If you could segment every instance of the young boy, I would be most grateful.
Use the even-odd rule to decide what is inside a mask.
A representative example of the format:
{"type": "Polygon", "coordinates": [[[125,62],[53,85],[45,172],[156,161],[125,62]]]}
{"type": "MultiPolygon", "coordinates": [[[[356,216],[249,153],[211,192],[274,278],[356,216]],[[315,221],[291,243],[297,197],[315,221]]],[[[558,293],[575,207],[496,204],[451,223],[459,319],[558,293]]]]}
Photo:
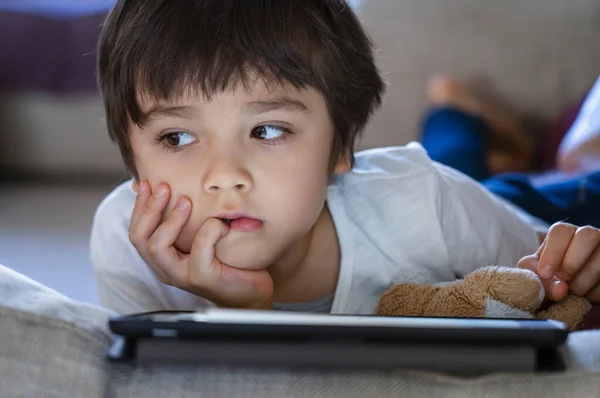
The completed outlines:
{"type": "Polygon", "coordinates": [[[154,0],[120,0],[105,24],[99,48],[99,78],[110,136],[117,144],[134,180],[120,186],[103,201],[96,214],[92,233],[91,252],[103,305],[119,313],[159,310],[187,310],[213,305],[229,307],[360,314],[373,313],[381,292],[398,282],[433,283],[452,280],[487,264],[524,264],[547,277],[548,295],[554,299],[566,294],[567,283],[581,283],[579,275],[584,275],[588,297],[599,298],[600,265],[597,232],[560,224],[551,229],[541,250],[539,237],[529,219],[466,176],[430,160],[420,145],[372,150],[353,155],[354,143],[383,96],[384,86],[374,62],[372,46],[345,0],[154,0]]]}

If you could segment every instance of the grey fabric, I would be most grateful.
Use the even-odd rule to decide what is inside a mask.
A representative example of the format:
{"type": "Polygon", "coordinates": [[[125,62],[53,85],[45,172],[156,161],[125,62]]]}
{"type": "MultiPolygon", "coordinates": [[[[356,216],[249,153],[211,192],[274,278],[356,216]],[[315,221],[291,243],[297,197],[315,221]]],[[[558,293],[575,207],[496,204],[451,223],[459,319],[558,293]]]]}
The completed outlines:
{"type": "Polygon", "coordinates": [[[93,305],[74,301],[65,296],[22,275],[0,264],[0,306],[10,307],[26,311],[30,311],[40,315],[60,319],[90,331],[98,331],[105,334],[109,333],[107,326],[107,320],[113,313],[103,308],[93,305]]]}
{"type": "Polygon", "coordinates": [[[299,312],[324,313],[330,313],[333,304],[334,294],[326,297],[309,302],[287,303],[274,303],[273,307],[276,310],[282,311],[299,312]]]}
{"type": "Polygon", "coordinates": [[[87,304],[76,302],[0,264],[0,397],[101,397],[105,396],[107,370],[103,355],[112,337],[107,328],[107,321],[111,313],[101,308],[87,304]]]}
{"type": "Polygon", "coordinates": [[[8,398],[17,397],[50,397],[54,398],[77,397],[107,397],[107,385],[106,378],[108,374],[103,358],[103,354],[109,341],[108,336],[99,332],[91,333],[72,324],[59,320],[42,316],[29,312],[23,312],[0,306],[0,396],[8,398]]]}
{"type": "Polygon", "coordinates": [[[73,301],[1,266],[0,268],[0,396],[8,398],[17,397],[146,397],[308,397],[461,397],[595,397],[600,396],[600,332],[580,332],[571,335],[563,353],[569,368],[569,372],[552,374],[497,374],[474,379],[464,379],[421,372],[365,372],[343,373],[328,371],[297,371],[233,368],[185,367],[181,366],[140,367],[110,363],[103,359],[111,338],[106,326],[106,320],[111,313],[102,309],[73,301]]]}
{"type": "Polygon", "coordinates": [[[431,374],[402,372],[398,373],[377,373],[339,374],[328,372],[304,372],[262,371],[222,369],[181,368],[178,372],[171,369],[148,368],[126,371],[112,379],[117,397],[280,397],[310,398],[321,397],[343,398],[364,397],[458,397],[462,398],[479,397],[542,397],[546,398],[559,397],[600,397],[600,378],[599,374],[574,373],[554,375],[533,376],[529,375],[515,376],[500,375],[473,380],[464,380],[431,374]]]}

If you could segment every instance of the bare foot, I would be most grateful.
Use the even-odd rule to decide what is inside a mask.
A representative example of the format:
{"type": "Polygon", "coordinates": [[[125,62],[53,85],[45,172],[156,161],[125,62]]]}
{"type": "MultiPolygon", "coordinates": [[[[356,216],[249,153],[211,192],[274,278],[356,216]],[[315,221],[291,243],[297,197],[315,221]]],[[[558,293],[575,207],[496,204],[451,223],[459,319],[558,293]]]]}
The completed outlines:
{"type": "Polygon", "coordinates": [[[450,106],[482,118],[491,127],[492,135],[488,144],[487,153],[488,166],[492,174],[496,174],[511,171],[530,171],[532,167],[532,161],[534,148],[533,143],[527,135],[517,117],[511,115],[506,111],[502,111],[498,107],[484,101],[476,96],[473,92],[453,78],[443,75],[438,75],[429,80],[427,87],[427,96],[432,105],[439,106],[450,106]]]}

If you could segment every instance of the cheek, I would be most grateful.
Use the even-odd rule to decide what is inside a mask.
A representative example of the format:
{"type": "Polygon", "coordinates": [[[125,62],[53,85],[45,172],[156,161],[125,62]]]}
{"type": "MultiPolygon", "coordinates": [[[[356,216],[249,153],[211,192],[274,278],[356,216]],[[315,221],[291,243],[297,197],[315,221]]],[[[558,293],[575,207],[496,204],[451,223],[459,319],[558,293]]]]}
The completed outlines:
{"type": "Polygon", "coordinates": [[[268,185],[268,192],[262,193],[270,197],[264,199],[270,204],[264,210],[269,212],[282,223],[289,223],[289,227],[303,229],[310,228],[320,213],[326,197],[328,182],[328,176],[327,169],[329,164],[325,161],[319,163],[315,162],[304,163],[302,167],[295,165],[288,169],[280,168],[268,185]]]}

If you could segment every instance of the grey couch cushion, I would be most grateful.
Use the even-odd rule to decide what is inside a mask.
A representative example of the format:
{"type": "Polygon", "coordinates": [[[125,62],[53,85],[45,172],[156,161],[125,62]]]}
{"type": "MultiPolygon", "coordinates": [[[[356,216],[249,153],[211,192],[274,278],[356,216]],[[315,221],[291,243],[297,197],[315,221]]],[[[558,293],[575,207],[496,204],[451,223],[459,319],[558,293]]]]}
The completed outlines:
{"type": "Polygon", "coordinates": [[[100,308],[73,301],[20,275],[0,266],[0,387],[2,397],[215,397],[361,397],[477,397],[481,396],[492,397],[591,397],[600,396],[600,332],[583,332],[572,334],[563,353],[569,368],[569,372],[552,374],[497,374],[469,380],[421,372],[371,372],[345,373],[314,371],[308,372],[235,368],[187,367],[180,366],[140,367],[109,363],[103,359],[111,337],[105,325],[110,313],[100,308]]]}
{"type": "Polygon", "coordinates": [[[140,367],[110,364],[103,359],[108,343],[107,335],[101,332],[85,330],[67,322],[5,307],[0,307],[0,383],[3,397],[204,397],[343,397],[419,397],[428,396],[451,397],[529,397],[535,396],[554,397],[576,396],[581,397],[600,396],[600,369],[600,332],[583,332],[572,335],[565,350],[571,369],[567,373],[538,375],[518,375],[500,374],[469,380],[420,372],[363,372],[359,373],[313,372],[289,372],[282,370],[263,370],[236,368],[187,367],[181,366],[140,367]]]}
{"type": "Polygon", "coordinates": [[[107,397],[107,368],[102,356],[110,340],[108,336],[101,333],[92,333],[65,321],[41,316],[31,312],[24,312],[5,307],[0,307],[0,397],[50,397],[54,398],[75,397],[107,397]]]}

